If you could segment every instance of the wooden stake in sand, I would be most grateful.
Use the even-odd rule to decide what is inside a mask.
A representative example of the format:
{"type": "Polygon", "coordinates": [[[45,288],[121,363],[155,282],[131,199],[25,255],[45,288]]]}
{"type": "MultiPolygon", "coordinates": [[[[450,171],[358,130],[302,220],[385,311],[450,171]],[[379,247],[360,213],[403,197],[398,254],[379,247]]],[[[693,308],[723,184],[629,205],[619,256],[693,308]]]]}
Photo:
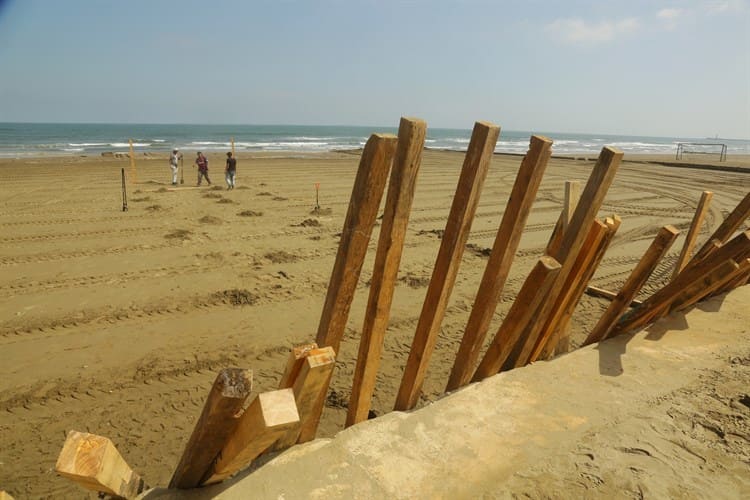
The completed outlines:
{"type": "Polygon", "coordinates": [[[537,308],[560,270],[560,264],[549,256],[542,256],[526,279],[514,302],[471,379],[473,383],[498,373],[517,343],[524,343],[520,338],[523,328],[537,308]]]}
{"type": "Polygon", "coordinates": [[[316,338],[317,344],[321,346],[331,346],[337,352],[345,329],[351,305],[386,182],[396,148],[397,140],[396,136],[374,134],[369,139],[363,151],[353,189],[339,245],[338,251],[330,280],[316,338]]]}
{"type": "Polygon", "coordinates": [[[137,181],[137,174],[135,156],[132,139],[129,139],[129,157],[130,161],[131,179],[131,183],[135,184],[137,181]]]}
{"type": "Polygon", "coordinates": [[[266,450],[280,437],[293,428],[299,426],[300,423],[292,388],[258,394],[240,418],[237,427],[226,443],[210,471],[206,476],[202,484],[212,484],[226,479],[247,466],[259,455],[266,450]]]}
{"type": "Polygon", "coordinates": [[[365,316],[354,375],[352,391],[345,424],[349,426],[367,419],[369,411],[384,342],[385,331],[389,320],[391,305],[399,267],[418,175],[420,167],[426,134],[426,122],[411,118],[402,118],[399,126],[398,145],[388,190],[373,271],[365,316]]]}
{"type": "Polygon", "coordinates": [[[682,249],[675,266],[672,279],[676,278],[691,258],[692,251],[709,207],[713,194],[711,191],[703,191],[697,207],[682,249]]]}
{"type": "Polygon", "coordinates": [[[105,437],[73,430],[68,433],[67,438],[56,462],[55,469],[57,473],[72,480],[84,488],[116,497],[130,499],[134,498],[144,490],[145,486],[141,477],[132,470],[122,457],[112,442],[105,437]]]}
{"type": "MultiPolygon", "coordinates": [[[[617,297],[617,293],[603,288],[592,285],[588,285],[586,289],[586,293],[591,296],[606,299],[612,301],[617,297]]],[[[634,307],[640,305],[642,301],[634,299],[630,301],[629,307],[634,307]]]]}
{"type": "Polygon", "coordinates": [[[722,244],[728,241],[750,215],[750,192],[748,192],[735,208],[720,225],[700,250],[695,254],[686,267],[690,267],[705,258],[712,250],[712,241],[717,240],[722,244]]]}
{"type": "Polygon", "coordinates": [[[576,181],[566,181],[565,184],[563,208],[557,221],[545,251],[545,255],[553,255],[558,254],[564,233],[570,223],[573,214],[580,198],[580,182],[576,181]]]}
{"type": "Polygon", "coordinates": [[[232,137],[230,138],[231,146],[232,157],[235,158],[235,147],[234,138],[232,137]]]}
{"type": "Polygon", "coordinates": [[[311,351],[318,348],[318,345],[314,342],[293,346],[284,371],[282,375],[278,388],[283,389],[293,387],[294,384],[305,361],[305,359],[311,351]]]}
{"type": "Polygon", "coordinates": [[[182,456],[169,484],[169,488],[193,488],[198,486],[225,444],[226,440],[234,431],[239,421],[238,417],[252,389],[252,371],[238,368],[225,368],[220,371],[215,380],[204,405],[203,410],[186,445],[182,456]]]}
{"type": "Polygon", "coordinates": [[[617,321],[628,308],[631,303],[658,264],[679,235],[679,231],[670,225],[661,228],[661,229],[623,285],[620,291],[614,298],[584,342],[583,345],[599,342],[606,339],[617,321]]]}
{"type": "Polygon", "coordinates": [[[128,210],[127,197],[126,186],[125,173],[125,169],[121,168],[122,191],[122,211],[124,212],[128,210]]]}
{"type": "Polygon", "coordinates": [[[498,230],[464,333],[449,379],[446,390],[452,391],[468,383],[477,360],[492,318],[500,298],[525,225],[551,153],[552,140],[539,136],[531,136],[529,149],[521,164],[498,230]]]}
{"type": "Polygon", "coordinates": [[[407,410],[414,407],[419,397],[429,361],[436,342],[438,333],[456,277],[484,182],[500,131],[498,126],[488,122],[476,122],[466,155],[451,209],[421,313],[395,405],[395,410],[407,410]]]}

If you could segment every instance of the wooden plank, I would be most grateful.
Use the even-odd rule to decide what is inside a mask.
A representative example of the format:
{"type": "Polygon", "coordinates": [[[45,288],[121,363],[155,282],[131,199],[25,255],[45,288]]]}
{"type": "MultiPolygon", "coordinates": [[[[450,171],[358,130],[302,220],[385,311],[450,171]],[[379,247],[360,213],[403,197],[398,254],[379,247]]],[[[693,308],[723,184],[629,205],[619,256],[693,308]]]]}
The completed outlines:
{"type": "MultiPolygon", "coordinates": [[[[586,289],[586,293],[591,296],[595,297],[602,298],[612,301],[617,297],[618,293],[608,290],[592,285],[588,285],[586,289]]],[[[632,299],[628,307],[634,307],[639,305],[643,302],[636,299],[632,299]]]]}
{"type": "Polygon", "coordinates": [[[385,185],[396,148],[397,138],[391,134],[383,135],[374,134],[368,140],[362,154],[339,244],[316,337],[317,344],[321,346],[331,346],[337,351],[346,326],[350,308],[382,197],[385,185]]]}
{"type": "MultiPolygon", "coordinates": [[[[346,421],[347,426],[364,420],[368,414],[380,360],[402,253],[405,238],[426,136],[426,125],[424,121],[412,118],[401,118],[398,136],[398,145],[388,189],[365,315],[346,421]]],[[[318,403],[322,409],[323,400],[318,403]]]]}
{"type": "Polygon", "coordinates": [[[541,352],[538,359],[548,360],[554,355],[562,333],[560,329],[563,319],[567,313],[568,304],[574,299],[579,282],[583,281],[587,268],[593,265],[593,261],[603,245],[609,230],[610,224],[614,226],[614,220],[604,220],[606,221],[595,220],[590,228],[586,239],[580,250],[563,286],[561,293],[555,298],[557,302],[554,307],[556,312],[548,318],[549,322],[556,321],[555,325],[545,325],[553,332],[549,337],[545,345],[541,346],[541,352]]]}
{"type": "Polygon", "coordinates": [[[557,329],[557,340],[554,353],[559,354],[566,352],[570,349],[570,323],[572,316],[582,297],[587,286],[597,269],[622,222],[618,216],[613,215],[613,217],[604,219],[607,229],[606,233],[602,238],[600,243],[593,253],[582,265],[581,271],[576,270],[573,274],[577,276],[576,280],[571,283],[572,293],[566,301],[564,313],[559,322],[557,329]]]}
{"type": "Polygon", "coordinates": [[[414,407],[418,399],[429,362],[445,312],[458,270],[484,182],[500,131],[498,126],[488,122],[477,122],[474,127],[443,236],[422,310],[395,404],[395,410],[407,410],[414,407]]]}
{"type": "Polygon", "coordinates": [[[116,497],[129,499],[134,498],[145,489],[145,485],[143,479],[131,469],[113,444],[108,438],[92,434],[71,430],[58,457],[55,467],[57,473],[72,480],[84,488],[116,497]]]}
{"type": "Polygon", "coordinates": [[[619,292],[614,298],[603,315],[589,334],[582,345],[587,345],[605,340],[617,321],[633,302],[634,298],[648,279],[656,267],[679,235],[679,231],[670,224],[662,228],[629,276],[619,292]]]}
{"type": "Polygon", "coordinates": [[[501,368],[508,358],[515,345],[524,340],[520,338],[524,325],[528,322],[529,316],[535,312],[560,269],[559,263],[549,256],[542,256],[526,279],[514,302],[473,375],[471,382],[480,381],[499,372],[501,368]]]}
{"type": "Polygon", "coordinates": [[[317,343],[313,342],[294,346],[291,351],[286,366],[279,383],[278,389],[293,387],[295,381],[305,361],[305,359],[311,351],[318,348],[317,343]]]}
{"type": "Polygon", "coordinates": [[[586,238],[589,229],[615,176],[623,155],[621,151],[614,148],[604,147],[601,152],[598,160],[591,173],[572,218],[569,226],[564,235],[560,249],[556,255],[552,255],[561,265],[561,269],[550,289],[547,300],[542,302],[538,315],[533,317],[529,326],[528,338],[536,339],[536,344],[526,361],[535,361],[543,348],[557,323],[554,319],[550,321],[552,315],[561,314],[560,310],[554,308],[568,275],[573,267],[577,255],[586,238]]]}
{"type": "Polygon", "coordinates": [[[448,382],[446,391],[453,391],[469,382],[497,305],[500,299],[514,257],[551,153],[552,140],[539,136],[531,136],[529,149],[521,164],[511,192],[480,284],[448,382]]]}
{"type": "Polygon", "coordinates": [[[565,181],[565,187],[563,208],[554,228],[545,251],[545,255],[556,255],[559,251],[564,233],[570,223],[573,214],[580,198],[580,183],[577,181],[565,181]]]}
{"type": "Polygon", "coordinates": [[[692,251],[709,207],[713,194],[711,191],[703,191],[690,226],[689,230],[680,254],[677,260],[673,274],[671,279],[675,279],[685,266],[692,256],[692,251]]]}
{"type": "Polygon", "coordinates": [[[169,484],[169,488],[193,488],[198,486],[236,426],[244,405],[252,390],[252,371],[238,368],[224,368],[218,374],[209,393],[200,416],[189,439],[169,484]]]}
{"type": "Polygon", "coordinates": [[[202,484],[211,484],[219,482],[231,476],[247,466],[259,455],[268,448],[281,436],[291,429],[300,425],[299,416],[296,406],[293,390],[288,388],[258,394],[242,415],[236,428],[227,441],[202,484]]]}
{"type": "Polygon", "coordinates": [[[672,303],[670,309],[670,313],[682,311],[701,301],[723,287],[728,283],[747,272],[748,268],[748,259],[746,259],[740,264],[731,259],[726,261],[720,266],[716,268],[707,276],[701,281],[695,282],[685,289],[682,292],[672,303]]]}
{"type": "Polygon", "coordinates": [[[293,390],[301,425],[288,430],[275,444],[274,449],[282,449],[293,445],[298,442],[302,443],[314,439],[322,411],[322,405],[318,409],[317,402],[324,401],[335,364],[335,353],[332,347],[326,347],[311,350],[305,358],[298,376],[294,383],[293,390]]]}
{"type": "Polygon", "coordinates": [[[14,497],[13,497],[8,493],[6,491],[2,490],[1,492],[0,490],[0,500],[14,500],[14,497]]]}
{"type": "Polygon", "coordinates": [[[748,192],[731,213],[725,219],[709,238],[705,245],[699,250],[689,262],[687,268],[702,260],[711,252],[711,245],[714,240],[718,240],[722,244],[728,241],[750,215],[750,192],[748,192]]]}
{"type": "Polygon", "coordinates": [[[654,321],[668,310],[672,302],[685,287],[702,278],[715,268],[728,260],[740,261],[750,256],[750,230],[740,234],[725,244],[710,252],[706,258],[694,265],[688,265],[676,278],[643,302],[641,306],[626,313],[613,328],[610,337],[642,328],[650,322],[654,321]]]}
{"type": "Polygon", "coordinates": [[[706,298],[715,296],[723,294],[728,292],[738,287],[745,285],[750,277],[750,271],[747,267],[749,260],[747,259],[743,262],[738,262],[744,271],[739,272],[737,276],[731,280],[729,280],[724,286],[709,294],[706,298]]]}

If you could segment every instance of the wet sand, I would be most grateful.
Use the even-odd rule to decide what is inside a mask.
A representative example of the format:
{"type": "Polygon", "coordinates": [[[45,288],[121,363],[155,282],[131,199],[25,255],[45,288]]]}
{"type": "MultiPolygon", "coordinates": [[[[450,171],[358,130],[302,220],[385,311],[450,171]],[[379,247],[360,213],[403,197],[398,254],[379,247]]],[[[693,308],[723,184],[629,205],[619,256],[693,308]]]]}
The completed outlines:
{"type": "MultiPolygon", "coordinates": [[[[311,340],[315,334],[359,158],[355,152],[311,155],[239,155],[237,189],[225,191],[220,156],[210,156],[213,186],[196,188],[194,170],[186,166],[185,185],[171,186],[167,159],[138,159],[137,184],[128,184],[128,211],[122,212],[120,168],[129,172],[129,160],[77,157],[0,160],[4,181],[0,196],[0,425],[0,487],[19,498],[81,495],[81,490],[53,473],[54,463],[68,430],[77,429],[110,437],[130,464],[152,485],[167,484],[217,370],[228,365],[252,368],[257,392],[277,387],[290,345],[311,340]],[[320,183],[320,202],[324,215],[313,214],[316,181],[320,183]]],[[[647,162],[672,158],[625,158],[599,216],[619,215],[623,222],[592,283],[617,291],[660,227],[669,223],[684,231],[641,293],[646,295],[668,280],[702,190],[713,190],[714,197],[699,245],[750,189],[750,161],[745,157],[710,163],[701,157],[670,166],[647,162]],[[693,162],[748,168],[746,172],[687,168],[693,162]]],[[[381,415],[391,410],[427,287],[463,159],[463,153],[427,151],[423,159],[372,410],[381,415]]],[[[517,156],[495,155],[424,387],[423,404],[441,396],[521,158],[517,156]]],[[[547,241],[561,208],[565,180],[585,181],[594,163],[590,160],[554,158],[549,164],[491,328],[494,332],[547,241]]],[[[342,346],[319,436],[331,436],[343,427],[378,232],[376,226],[342,346]]],[[[573,345],[580,343],[608,304],[605,300],[585,296],[572,320],[573,345]]]]}

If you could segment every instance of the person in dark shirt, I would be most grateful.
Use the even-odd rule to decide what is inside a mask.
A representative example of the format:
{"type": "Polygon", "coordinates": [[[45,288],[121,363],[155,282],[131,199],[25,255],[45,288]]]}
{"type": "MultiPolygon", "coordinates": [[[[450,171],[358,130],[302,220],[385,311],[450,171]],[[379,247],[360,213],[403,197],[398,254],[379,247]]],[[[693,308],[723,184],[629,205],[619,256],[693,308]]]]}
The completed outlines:
{"type": "Polygon", "coordinates": [[[208,161],[206,157],[201,152],[197,152],[197,157],[195,163],[198,168],[198,176],[197,185],[200,186],[204,176],[209,185],[211,185],[211,182],[208,176],[208,161]]]}
{"type": "Polygon", "coordinates": [[[227,190],[234,189],[235,185],[236,163],[237,165],[236,159],[233,157],[231,152],[227,152],[227,156],[225,172],[225,177],[227,185],[227,190]]]}

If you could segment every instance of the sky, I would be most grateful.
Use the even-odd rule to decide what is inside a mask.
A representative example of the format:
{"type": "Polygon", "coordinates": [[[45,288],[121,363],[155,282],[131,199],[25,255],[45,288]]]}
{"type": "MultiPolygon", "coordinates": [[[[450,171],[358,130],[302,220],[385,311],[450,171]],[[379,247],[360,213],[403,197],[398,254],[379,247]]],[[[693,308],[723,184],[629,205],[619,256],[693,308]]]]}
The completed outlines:
{"type": "Polygon", "coordinates": [[[566,1],[438,0],[427,1],[355,0],[182,1],[163,0],[0,0],[0,121],[45,122],[275,124],[396,126],[401,115],[423,118],[432,127],[469,129],[476,120],[490,120],[509,130],[750,139],[750,0],[685,1],[633,0],[566,1]]]}

